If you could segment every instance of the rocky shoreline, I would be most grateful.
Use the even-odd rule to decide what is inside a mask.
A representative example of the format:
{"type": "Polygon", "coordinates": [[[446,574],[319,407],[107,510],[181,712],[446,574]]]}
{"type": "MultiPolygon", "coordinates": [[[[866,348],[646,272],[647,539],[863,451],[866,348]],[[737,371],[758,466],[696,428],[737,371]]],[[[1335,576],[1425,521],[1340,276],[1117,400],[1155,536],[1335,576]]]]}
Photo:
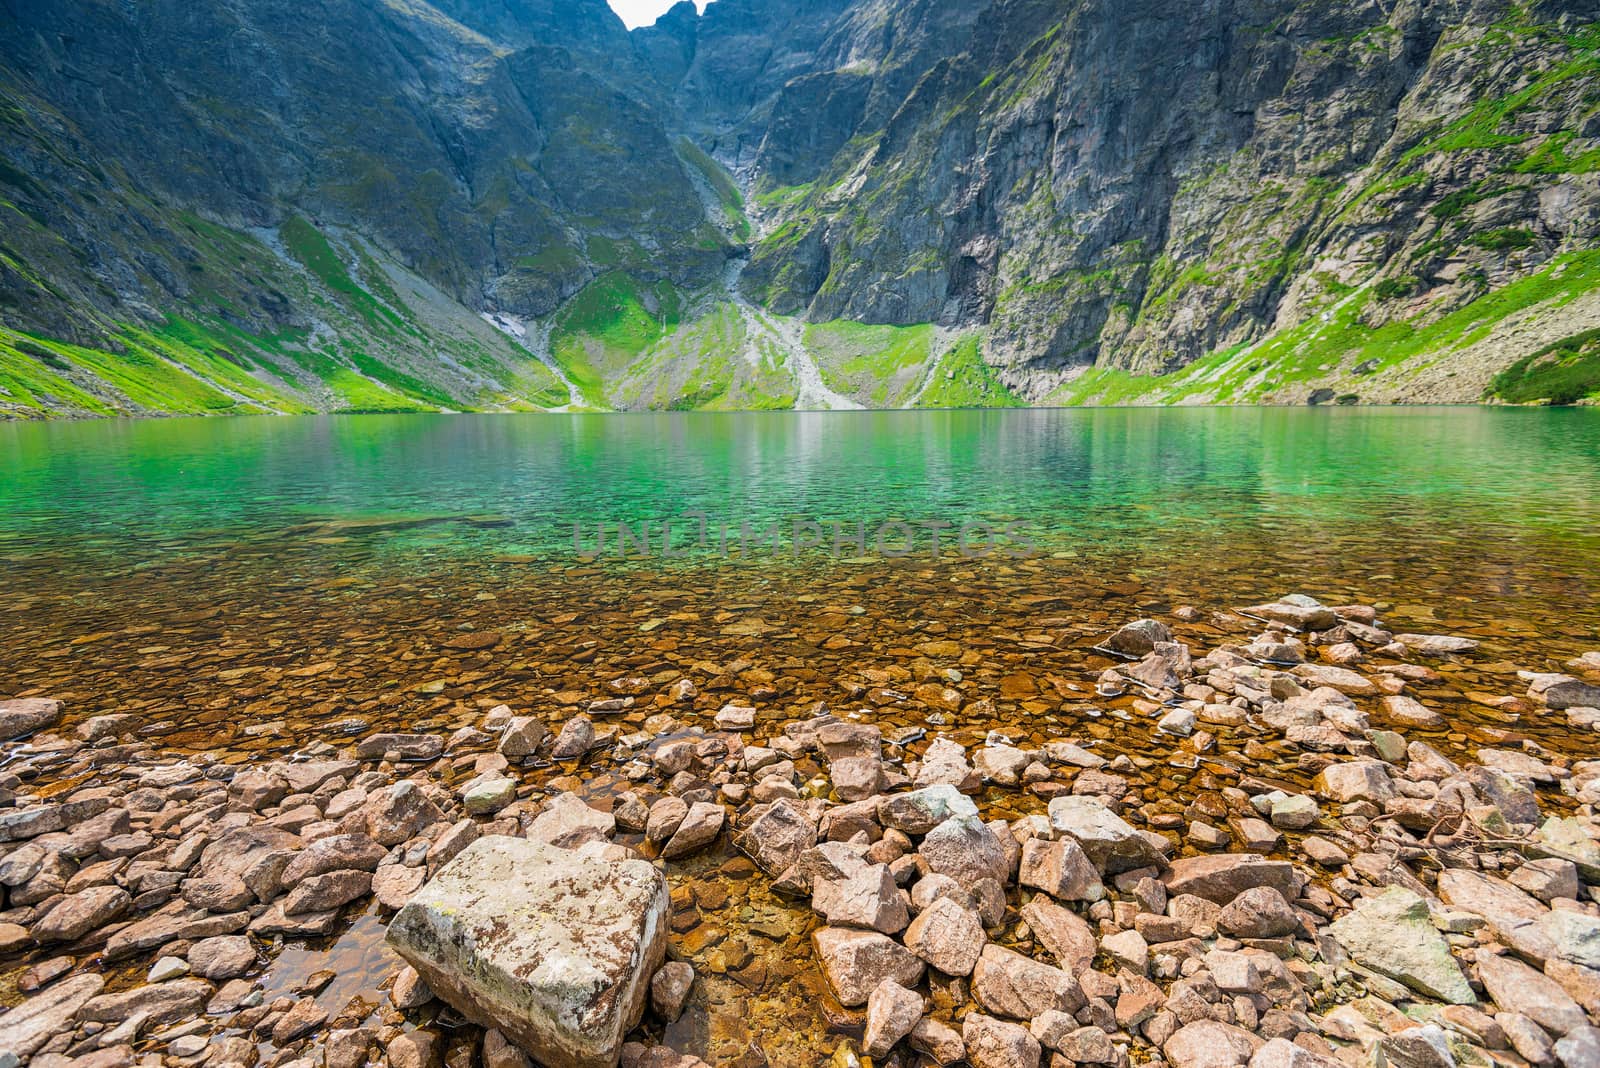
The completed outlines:
{"type": "MultiPolygon", "coordinates": [[[[1470,638],[1388,632],[1371,606],[1328,606],[1297,596],[1220,615],[1248,636],[1200,652],[1176,636],[1203,613],[1185,608],[1118,628],[1100,647],[1116,664],[1089,681],[1101,699],[1157,724],[1169,764],[1197,772],[1167,792],[1151,757],[1071,736],[1019,744],[997,732],[973,747],[940,732],[968,714],[959,646],[934,640],[917,647],[916,695],[930,710],[926,729],[883,728],[844,704],[787,709],[734,702],[708,709],[691,679],[626,679],[556,727],[529,710],[497,705],[452,734],[371,734],[341,746],[311,738],[292,759],[239,764],[152,746],[130,714],[81,718],[46,696],[0,701],[6,765],[0,785],[0,958],[18,993],[0,1019],[0,1061],[51,1068],[162,1065],[436,1068],[623,1065],[690,1068],[705,1062],[661,1039],[703,979],[684,952],[701,904],[664,871],[730,839],[756,878],[815,913],[810,953],[826,982],[833,1065],[1116,1066],[1315,1068],[1331,1064],[1600,1066],[1599,762],[1516,738],[1463,753],[1445,718],[1421,699],[1437,663],[1476,654],[1470,638]],[[320,1005],[332,969],[268,999],[261,978],[286,947],[321,944],[363,909],[377,909],[400,956],[382,1004],[320,1005]],[[1251,772],[1292,752],[1302,784],[1251,772]],[[595,789],[601,776],[631,788],[595,789]]],[[[1600,725],[1600,654],[1588,653],[1561,674],[1525,672],[1526,693],[1477,696],[1590,731],[1600,725]]],[[[732,973],[762,965],[758,952],[715,962],[732,973]]]]}

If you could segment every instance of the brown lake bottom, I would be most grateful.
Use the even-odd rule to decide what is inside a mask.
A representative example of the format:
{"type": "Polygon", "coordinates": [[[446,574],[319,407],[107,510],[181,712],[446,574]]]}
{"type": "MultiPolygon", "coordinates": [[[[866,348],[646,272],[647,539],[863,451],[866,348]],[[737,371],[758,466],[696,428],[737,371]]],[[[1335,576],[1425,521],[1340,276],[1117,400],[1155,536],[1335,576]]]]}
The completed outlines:
{"type": "MultiPolygon", "coordinates": [[[[1293,746],[1236,739],[1219,727],[1217,747],[1203,754],[1159,734],[1135,695],[1098,698],[1094,679],[1113,662],[1093,647],[1123,621],[1196,605],[1201,621],[1173,625],[1198,653],[1260,629],[1227,610],[1296,591],[1333,603],[1374,603],[1390,628],[1465,635],[1484,642],[1473,656],[1427,662],[1438,674],[1407,692],[1450,718],[1449,731],[1422,735],[1452,756],[1526,737],[1575,758],[1600,756],[1596,735],[1570,729],[1561,715],[1503,702],[1527,689],[1517,670],[1552,670],[1595,644],[1600,617],[1593,570],[1536,543],[1496,547],[1500,558],[1420,552],[1403,561],[1280,544],[1203,544],[1170,561],[1101,548],[1090,558],[817,562],[812,566],[690,565],[485,558],[399,573],[381,550],[384,531],[324,543],[270,538],[214,546],[134,570],[46,551],[10,560],[0,603],[1,696],[51,695],[67,702],[67,722],[118,711],[143,718],[142,737],[163,751],[245,764],[385,730],[451,733],[501,703],[544,717],[554,729],[592,700],[634,695],[633,708],[595,719],[601,731],[623,736],[660,711],[703,729],[729,700],[757,707],[756,742],[823,707],[881,725],[892,757],[913,758],[936,732],[973,746],[995,730],[1025,748],[1067,738],[1136,762],[1130,777],[1150,813],[1193,816],[1224,785],[1309,782],[1293,746]],[[668,702],[666,686],[686,675],[700,692],[691,707],[668,702]],[[958,706],[929,699],[940,686],[960,691],[958,706]]],[[[689,1010],[659,1038],[718,1065],[815,1065],[859,1025],[831,999],[810,952],[811,909],[781,899],[724,838],[713,851],[666,865],[673,891],[672,950],[702,976],[689,1010]]],[[[384,919],[366,902],[329,943],[274,945],[264,971],[267,996],[297,990],[319,971],[336,973],[317,998],[338,1023],[363,1020],[386,1009],[381,985],[399,965],[382,945],[384,919]]],[[[528,798],[576,788],[600,808],[631,785],[606,747],[581,764],[512,768],[528,798]]],[[[1046,799],[1026,791],[993,789],[984,800],[989,815],[1043,813],[1046,799]]],[[[35,788],[51,789],[51,766],[14,757],[9,765],[35,788]]],[[[9,985],[36,955],[5,964],[9,985]]]]}

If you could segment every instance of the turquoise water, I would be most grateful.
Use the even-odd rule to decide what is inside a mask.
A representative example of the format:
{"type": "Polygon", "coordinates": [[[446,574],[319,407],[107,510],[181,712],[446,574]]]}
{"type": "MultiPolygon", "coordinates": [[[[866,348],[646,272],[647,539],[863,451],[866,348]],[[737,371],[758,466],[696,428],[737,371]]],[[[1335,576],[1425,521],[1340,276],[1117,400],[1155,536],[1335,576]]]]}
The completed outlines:
{"type": "MultiPolygon", "coordinates": [[[[838,555],[851,555],[856,522],[865,525],[867,556],[877,548],[874,532],[884,521],[1013,524],[1044,552],[1167,558],[1225,547],[1324,544],[1334,565],[1342,547],[1371,564],[1427,552],[1518,560],[1532,546],[1580,560],[1600,549],[1600,411],[1445,408],[1106,410],[879,413],[324,417],[0,425],[0,555],[110,556],[126,566],[212,548],[219,538],[360,538],[390,566],[425,565],[446,553],[571,557],[576,523],[581,545],[593,552],[598,523],[656,524],[652,552],[660,553],[659,521],[676,517],[674,546],[689,548],[704,512],[713,534],[699,555],[717,556],[719,524],[737,541],[743,523],[756,535],[779,523],[778,552],[756,544],[751,555],[777,567],[793,561],[794,522],[842,522],[838,555]]],[[[831,554],[836,527],[800,531],[831,554]]],[[[932,537],[919,526],[913,546],[928,553],[932,537]]],[[[895,529],[884,544],[905,547],[904,531],[895,529]]]]}

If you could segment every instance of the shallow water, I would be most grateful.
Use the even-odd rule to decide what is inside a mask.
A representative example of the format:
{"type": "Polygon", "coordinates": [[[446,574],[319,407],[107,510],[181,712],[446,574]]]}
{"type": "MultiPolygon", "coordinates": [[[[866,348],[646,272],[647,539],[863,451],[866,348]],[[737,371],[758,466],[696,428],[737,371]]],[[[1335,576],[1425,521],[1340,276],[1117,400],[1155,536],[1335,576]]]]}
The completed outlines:
{"type": "MultiPolygon", "coordinates": [[[[818,702],[880,720],[886,732],[948,730],[969,746],[997,728],[1023,743],[1070,737],[1137,757],[1150,811],[1177,818],[1202,795],[1247,776],[1303,783],[1294,750],[1245,756],[1226,730],[1203,760],[1159,738],[1133,699],[1097,700],[1093,678],[1109,663],[1091,648],[1120,622],[1192,603],[1208,618],[1176,629],[1199,650],[1249,635],[1245,621],[1211,620],[1208,614],[1294,592],[1378,605],[1392,629],[1466,634],[1485,642],[1476,656],[1433,663],[1440,676],[1407,691],[1453,719],[1435,742],[1456,752],[1526,734],[1568,754],[1600,751],[1559,719],[1487,703],[1523,691],[1516,669],[1552,669],[1600,641],[1600,411],[1228,409],[744,415],[365,417],[0,426],[0,695],[60,696],[75,719],[112,711],[139,712],[156,744],[239,762],[383,729],[453,731],[502,701],[559,723],[630,676],[650,680],[633,709],[599,725],[624,735],[659,708],[654,694],[687,673],[702,694],[679,718],[702,726],[730,698],[759,707],[758,740],[818,702]],[[572,543],[593,551],[596,525],[674,519],[676,558],[653,554],[580,560],[572,543]],[[1038,552],[962,558],[953,528],[980,521],[1016,529],[1038,552]],[[936,560],[925,528],[905,558],[881,555],[871,532],[888,520],[948,522],[936,560]],[[794,521],[864,523],[867,544],[794,546],[794,521]],[[968,705],[946,726],[915,689],[954,667],[968,705]],[[716,528],[780,526],[778,546],[722,557],[716,528]],[[704,512],[712,533],[691,548],[700,525],[682,513],[704,512]]],[[[674,865],[674,947],[706,977],[691,1013],[665,1037],[720,1064],[811,1064],[849,1024],[829,1002],[805,949],[811,914],[772,897],[744,860],[726,850],[674,865]]],[[[357,916],[334,946],[283,950],[266,972],[275,993],[330,965],[342,975],[320,998],[354,1020],[370,1011],[385,962],[379,920],[357,916]]],[[[583,775],[597,805],[626,786],[603,753],[583,775]]],[[[577,785],[572,766],[521,771],[530,794],[577,785]]],[[[998,792],[996,812],[1043,811],[1038,796],[998,792]]]]}

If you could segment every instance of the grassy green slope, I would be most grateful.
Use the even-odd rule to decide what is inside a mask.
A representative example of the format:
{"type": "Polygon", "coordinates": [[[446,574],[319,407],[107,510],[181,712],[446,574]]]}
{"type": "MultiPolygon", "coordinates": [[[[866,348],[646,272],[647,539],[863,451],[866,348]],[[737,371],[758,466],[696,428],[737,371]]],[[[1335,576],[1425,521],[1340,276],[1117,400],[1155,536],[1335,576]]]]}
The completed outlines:
{"type": "Polygon", "coordinates": [[[1005,387],[978,354],[979,331],[970,332],[941,349],[932,323],[903,327],[841,321],[811,324],[730,301],[716,294],[686,295],[660,285],[648,285],[622,272],[610,272],[581,291],[556,315],[551,336],[551,356],[592,403],[625,410],[768,410],[792,408],[800,392],[798,359],[814,361],[827,387],[866,407],[1015,406],[1025,402],[1005,387]]]}
{"type": "Polygon", "coordinates": [[[743,193],[728,172],[710,156],[686,137],[678,141],[679,155],[699,172],[715,195],[723,217],[720,221],[724,232],[733,239],[742,242],[748,241],[752,233],[743,193]]]}
{"type": "Polygon", "coordinates": [[[682,311],[682,295],[668,283],[645,284],[620,270],[602,275],[573,297],[554,317],[550,340],[551,356],[593,405],[613,406],[609,394],[611,387],[646,350],[678,327],[682,311]]]}
{"type": "Polygon", "coordinates": [[[1600,330],[1590,330],[1554,342],[1517,361],[1493,379],[1487,392],[1489,396],[1511,403],[1573,404],[1588,398],[1600,397],[1600,330]]]}
{"type": "Polygon", "coordinates": [[[358,240],[334,237],[301,218],[291,218],[278,230],[276,250],[257,238],[190,217],[184,222],[200,255],[194,270],[195,292],[164,321],[156,324],[90,319],[104,338],[97,344],[73,344],[0,326],[0,417],[95,416],[122,414],[208,414],[538,409],[566,403],[566,389],[529,351],[358,240]],[[251,279],[284,302],[316,318],[310,325],[267,332],[240,327],[251,319],[231,289],[205,281],[224,272],[251,279]]]}
{"type": "Polygon", "coordinates": [[[614,401],[623,408],[662,410],[776,410],[794,407],[798,385],[780,346],[763,324],[729,301],[712,302],[687,316],[678,329],[660,339],[626,370],[613,392],[614,401]]]}
{"type": "Polygon", "coordinates": [[[933,356],[934,328],[930,325],[905,326],[869,325],[847,321],[837,321],[810,325],[804,332],[804,342],[814,356],[827,387],[872,407],[901,407],[911,402],[933,356]]]}
{"type": "MultiPolygon", "coordinates": [[[[1600,249],[1563,256],[1543,270],[1485,294],[1461,308],[1437,318],[1424,311],[1409,319],[1397,318],[1373,327],[1364,316],[1371,304],[1381,299],[1373,288],[1358,289],[1322,315],[1252,345],[1216,352],[1171,374],[1142,376],[1111,368],[1092,368],[1049,395],[1048,404],[1298,403],[1318,388],[1327,392],[1327,399],[1349,402],[1365,399],[1371,383],[1395,385],[1493,346],[1495,351],[1517,351],[1501,338],[1507,326],[1555,319],[1580,301],[1590,305],[1600,293],[1600,249]]],[[[1513,364],[1517,374],[1491,380],[1488,397],[1527,402],[1542,388],[1569,401],[1594,394],[1594,384],[1574,394],[1575,385],[1588,380],[1581,369],[1594,361],[1592,346],[1555,344],[1513,364]],[[1557,372],[1557,366],[1577,369],[1557,372]]],[[[1510,361],[1502,356],[1488,357],[1501,367],[1510,361]]]]}
{"type": "Polygon", "coordinates": [[[974,331],[963,336],[936,362],[930,372],[929,382],[914,405],[921,408],[1025,407],[1027,401],[1007,387],[999,378],[994,369],[983,361],[981,353],[982,332],[974,331]]]}

